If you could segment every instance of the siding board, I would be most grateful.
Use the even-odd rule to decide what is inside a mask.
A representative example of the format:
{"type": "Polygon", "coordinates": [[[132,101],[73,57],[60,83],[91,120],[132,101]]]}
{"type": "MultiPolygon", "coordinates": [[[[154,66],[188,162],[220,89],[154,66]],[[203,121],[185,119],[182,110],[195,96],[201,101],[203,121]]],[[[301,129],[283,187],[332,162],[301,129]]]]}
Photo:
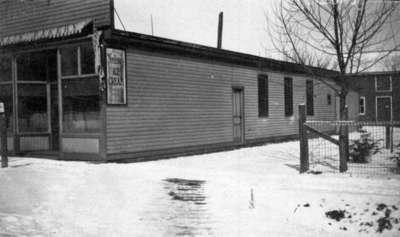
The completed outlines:
{"type": "MultiPolygon", "coordinates": [[[[245,128],[245,136],[246,140],[297,134],[297,105],[305,101],[305,78],[297,75],[289,75],[275,72],[261,71],[256,69],[201,60],[173,57],[163,54],[151,53],[134,49],[127,49],[127,87],[128,102],[127,106],[107,106],[107,154],[113,154],[135,152],[173,148],[233,142],[232,111],[232,86],[244,86],[245,128]],[[258,100],[257,77],[259,73],[267,74],[269,79],[269,118],[258,118],[258,100]],[[294,117],[285,117],[284,108],[283,81],[285,76],[293,77],[293,93],[294,117]]],[[[335,119],[335,105],[326,105],[326,93],[334,94],[330,89],[320,83],[315,82],[315,114],[314,119],[335,119]]]]}
{"type": "Polygon", "coordinates": [[[110,0],[42,0],[28,1],[4,0],[0,2],[0,37],[2,37],[50,28],[78,22],[82,20],[90,19],[94,20],[95,27],[111,26],[111,17],[110,0]]]}

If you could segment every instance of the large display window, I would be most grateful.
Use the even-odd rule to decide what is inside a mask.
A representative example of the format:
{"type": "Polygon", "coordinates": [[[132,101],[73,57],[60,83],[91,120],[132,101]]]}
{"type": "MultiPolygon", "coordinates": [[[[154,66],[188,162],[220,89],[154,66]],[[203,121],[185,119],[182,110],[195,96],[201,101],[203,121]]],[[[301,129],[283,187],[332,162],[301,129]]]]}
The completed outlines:
{"type": "Polygon", "coordinates": [[[93,47],[89,44],[81,44],[76,46],[72,46],[61,49],[62,75],[62,108],[63,114],[62,118],[63,130],[64,133],[96,133],[100,131],[100,104],[99,85],[98,76],[94,74],[94,52],[93,47]]]}

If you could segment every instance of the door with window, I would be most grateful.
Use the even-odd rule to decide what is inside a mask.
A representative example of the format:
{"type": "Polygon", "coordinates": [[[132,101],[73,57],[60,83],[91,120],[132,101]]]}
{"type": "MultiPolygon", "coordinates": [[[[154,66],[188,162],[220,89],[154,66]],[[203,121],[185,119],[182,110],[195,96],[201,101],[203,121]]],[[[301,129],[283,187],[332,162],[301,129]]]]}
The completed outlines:
{"type": "Polygon", "coordinates": [[[232,98],[233,112],[233,140],[236,142],[244,142],[244,119],[243,121],[244,116],[244,112],[243,93],[243,89],[241,88],[233,88],[232,98]]]}
{"type": "Polygon", "coordinates": [[[17,71],[16,90],[17,94],[16,98],[17,104],[17,132],[19,139],[19,147],[20,151],[45,151],[58,149],[58,137],[57,130],[58,122],[55,121],[58,115],[57,86],[57,50],[45,50],[20,54],[16,56],[16,65],[17,71]]]}
{"type": "Polygon", "coordinates": [[[384,96],[380,97],[377,97],[376,100],[376,110],[377,116],[376,114],[377,121],[391,121],[392,112],[391,103],[391,97],[389,96],[384,96]]]}

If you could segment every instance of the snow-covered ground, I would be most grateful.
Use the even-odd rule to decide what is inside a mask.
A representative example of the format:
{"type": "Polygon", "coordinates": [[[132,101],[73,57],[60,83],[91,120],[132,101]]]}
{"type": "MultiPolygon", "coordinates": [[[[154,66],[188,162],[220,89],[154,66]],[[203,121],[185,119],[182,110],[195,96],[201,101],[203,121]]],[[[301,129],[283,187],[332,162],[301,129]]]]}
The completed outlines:
{"type": "Polygon", "coordinates": [[[81,162],[69,162],[24,158],[10,158],[10,168],[0,169],[0,236],[185,236],[368,236],[400,236],[400,179],[398,175],[372,177],[368,176],[354,176],[338,173],[298,174],[298,142],[288,142],[217,153],[150,162],[125,164],[96,164],[81,162]],[[345,218],[338,221],[327,217],[326,212],[335,210],[345,218]],[[378,233],[379,222],[381,227],[389,227],[378,233]]]}

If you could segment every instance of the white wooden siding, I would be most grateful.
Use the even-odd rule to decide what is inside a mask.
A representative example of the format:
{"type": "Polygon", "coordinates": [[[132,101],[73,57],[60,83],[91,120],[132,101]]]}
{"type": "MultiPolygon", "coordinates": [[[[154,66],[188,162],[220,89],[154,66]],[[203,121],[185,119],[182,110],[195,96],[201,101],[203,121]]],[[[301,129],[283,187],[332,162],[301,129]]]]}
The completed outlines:
{"type": "MultiPolygon", "coordinates": [[[[191,59],[145,52],[131,49],[127,51],[127,86],[128,106],[108,106],[106,111],[107,117],[107,153],[111,154],[143,151],[230,142],[233,142],[232,113],[232,86],[244,86],[245,114],[245,139],[247,140],[277,136],[297,134],[297,104],[304,103],[305,95],[305,78],[294,75],[266,71],[261,72],[256,69],[248,68],[208,61],[191,59]],[[270,116],[266,118],[258,118],[257,77],[258,73],[266,73],[269,78],[269,96],[270,116]],[[293,78],[294,86],[294,117],[284,117],[284,101],[283,84],[284,76],[289,76],[293,78]]],[[[326,99],[328,91],[334,95],[326,86],[315,83],[315,118],[324,119],[334,119],[335,113],[334,99],[332,105],[328,106],[326,99]]]]}

